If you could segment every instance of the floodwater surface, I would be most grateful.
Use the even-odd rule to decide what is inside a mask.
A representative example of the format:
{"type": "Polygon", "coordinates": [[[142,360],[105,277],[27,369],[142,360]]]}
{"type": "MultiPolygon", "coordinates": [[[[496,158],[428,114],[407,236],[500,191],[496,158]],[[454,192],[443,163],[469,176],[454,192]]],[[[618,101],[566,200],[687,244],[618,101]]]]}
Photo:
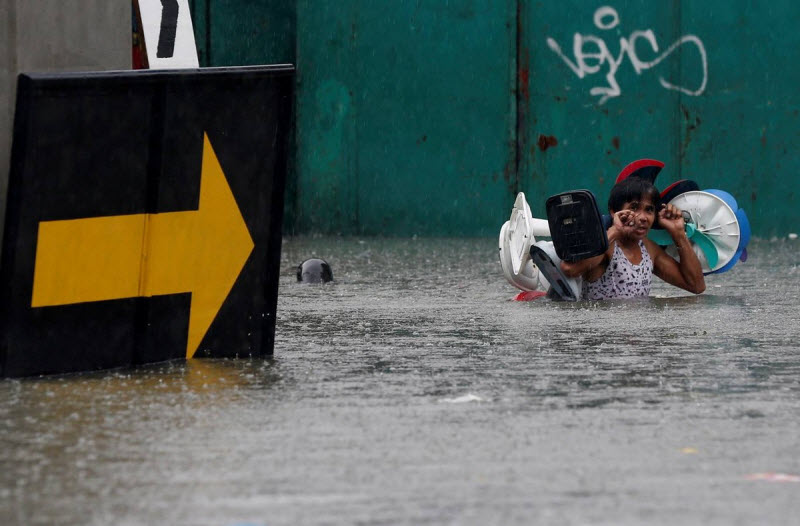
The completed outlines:
{"type": "Polygon", "coordinates": [[[753,241],[748,261],[723,274],[707,276],[708,292],[696,297],[658,283],[649,300],[564,303],[549,301],[513,302],[515,290],[503,280],[494,240],[310,238],[284,240],[274,358],[178,362],[88,374],[0,381],[0,524],[124,525],[129,524],[216,525],[415,524],[794,524],[800,510],[800,241],[753,241]],[[295,266],[312,256],[325,258],[332,266],[335,283],[313,286],[296,284],[295,266]]]}

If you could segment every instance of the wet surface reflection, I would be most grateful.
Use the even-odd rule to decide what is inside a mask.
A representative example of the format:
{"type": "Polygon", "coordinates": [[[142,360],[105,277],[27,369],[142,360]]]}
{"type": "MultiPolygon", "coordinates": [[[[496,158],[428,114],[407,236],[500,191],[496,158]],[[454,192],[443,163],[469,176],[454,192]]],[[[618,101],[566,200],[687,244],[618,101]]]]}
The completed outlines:
{"type": "Polygon", "coordinates": [[[751,473],[776,472],[800,474],[800,278],[797,243],[753,242],[749,261],[724,274],[707,277],[708,292],[691,297],[662,285],[649,300],[569,303],[510,301],[515,292],[502,278],[493,239],[462,240],[301,238],[284,242],[274,359],[198,360],[92,374],[0,381],[0,413],[2,424],[0,520],[3,524],[350,524],[355,523],[560,524],[791,523],[800,513],[799,484],[767,482],[751,473]],[[332,267],[336,282],[313,286],[296,284],[296,264],[309,257],[323,257],[332,267]]]}

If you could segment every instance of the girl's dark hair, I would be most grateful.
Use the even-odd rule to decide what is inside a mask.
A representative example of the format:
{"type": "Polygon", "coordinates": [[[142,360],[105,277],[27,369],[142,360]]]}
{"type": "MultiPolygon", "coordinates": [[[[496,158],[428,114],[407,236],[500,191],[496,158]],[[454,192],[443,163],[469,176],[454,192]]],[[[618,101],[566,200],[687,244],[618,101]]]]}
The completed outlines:
{"type": "Polygon", "coordinates": [[[660,194],[656,187],[648,181],[640,177],[633,176],[624,179],[612,187],[609,198],[608,203],[609,212],[614,211],[620,211],[626,202],[635,201],[640,199],[644,196],[648,196],[658,212],[660,204],[660,194]]]}

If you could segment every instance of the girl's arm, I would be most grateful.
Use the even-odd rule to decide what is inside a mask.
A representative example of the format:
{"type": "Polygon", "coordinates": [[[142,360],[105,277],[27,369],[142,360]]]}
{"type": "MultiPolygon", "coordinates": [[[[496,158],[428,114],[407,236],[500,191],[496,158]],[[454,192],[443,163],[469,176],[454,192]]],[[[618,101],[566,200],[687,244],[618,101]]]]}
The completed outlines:
{"type": "Polygon", "coordinates": [[[696,294],[702,293],[705,289],[705,284],[701,265],[685,233],[684,221],[679,210],[672,205],[668,205],[659,212],[659,224],[670,234],[677,249],[679,257],[679,262],[674,259],[655,243],[648,239],[645,240],[646,246],[652,258],[654,267],[654,274],[666,282],[696,294]]]}
{"type": "Polygon", "coordinates": [[[607,229],[608,248],[606,252],[600,255],[574,262],[568,262],[562,261],[560,267],[565,276],[570,278],[581,277],[590,281],[594,281],[600,277],[604,273],[607,266],[613,255],[614,243],[619,237],[625,223],[632,221],[632,214],[622,212],[614,213],[614,223],[607,229]]]}
{"type": "Polygon", "coordinates": [[[580,277],[586,277],[593,270],[601,266],[610,256],[607,250],[606,252],[600,255],[575,262],[570,262],[562,261],[560,267],[565,276],[569,278],[580,277]]]}

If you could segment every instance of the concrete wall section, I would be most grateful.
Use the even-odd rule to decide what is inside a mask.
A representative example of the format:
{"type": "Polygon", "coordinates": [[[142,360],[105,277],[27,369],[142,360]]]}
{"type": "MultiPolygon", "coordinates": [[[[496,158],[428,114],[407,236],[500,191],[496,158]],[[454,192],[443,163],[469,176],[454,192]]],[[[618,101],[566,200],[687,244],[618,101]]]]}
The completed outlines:
{"type": "Polygon", "coordinates": [[[11,145],[17,74],[24,72],[75,71],[131,69],[131,1],[124,0],[0,0],[0,44],[3,48],[0,54],[0,102],[2,109],[0,116],[0,233],[4,222],[11,145]]]}

